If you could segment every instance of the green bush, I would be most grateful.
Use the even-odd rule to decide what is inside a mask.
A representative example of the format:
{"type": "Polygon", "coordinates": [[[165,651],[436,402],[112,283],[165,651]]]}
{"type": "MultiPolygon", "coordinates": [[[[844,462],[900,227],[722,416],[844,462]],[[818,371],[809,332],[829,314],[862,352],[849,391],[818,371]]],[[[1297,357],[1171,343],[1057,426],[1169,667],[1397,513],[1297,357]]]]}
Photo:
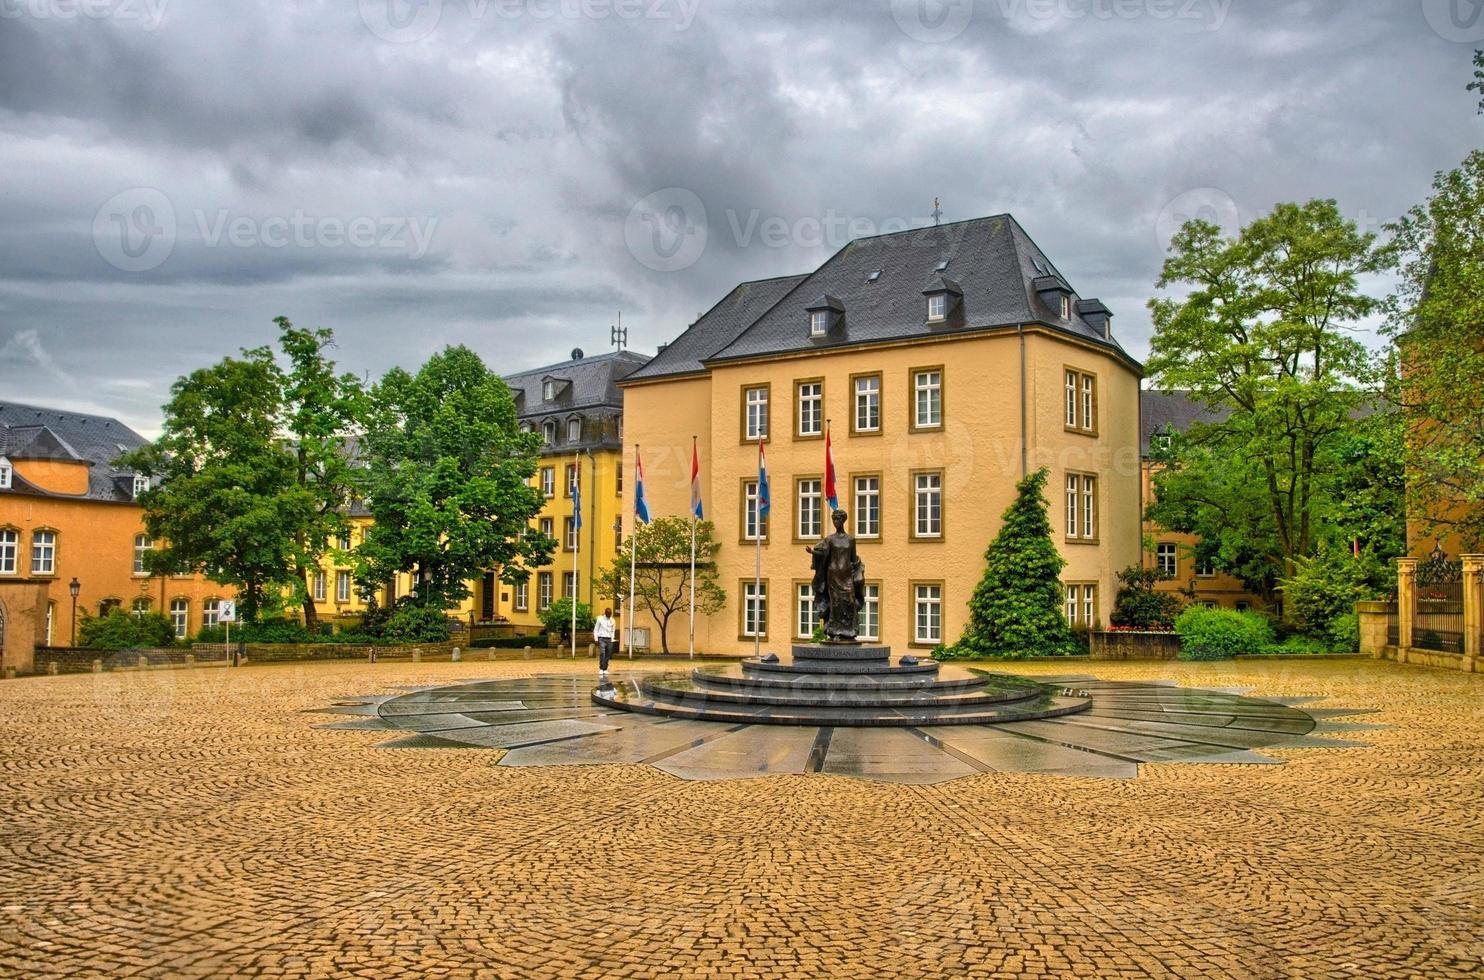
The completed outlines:
{"type": "MultiPolygon", "coordinates": [[[[553,602],[547,609],[540,613],[540,619],[548,634],[563,635],[570,631],[572,624],[572,598],[564,597],[553,602]]],[[[595,618],[590,607],[586,603],[578,602],[576,627],[579,632],[593,629],[595,618]]]]}
{"type": "Polygon", "coordinates": [[[1180,638],[1180,659],[1198,661],[1225,659],[1238,655],[1256,653],[1276,642],[1272,628],[1265,618],[1259,615],[1193,605],[1185,609],[1175,621],[1175,629],[1180,638]]]}
{"type": "Polygon", "coordinates": [[[1143,630],[1170,630],[1185,605],[1180,593],[1156,590],[1157,582],[1168,580],[1172,577],[1153,568],[1129,566],[1117,574],[1121,583],[1109,621],[1112,626],[1143,630]]]}
{"type": "MultiPolygon", "coordinates": [[[[1297,558],[1295,574],[1281,583],[1286,609],[1292,616],[1299,630],[1306,635],[1334,640],[1348,640],[1350,629],[1348,622],[1335,627],[1336,620],[1354,615],[1356,602],[1379,598],[1395,585],[1391,570],[1367,551],[1356,557],[1347,549],[1329,548],[1310,559],[1297,558]]],[[[1353,648],[1358,648],[1358,621],[1353,648]]]]}
{"type": "Polygon", "coordinates": [[[520,636],[487,638],[474,641],[469,646],[476,649],[522,649],[527,646],[535,648],[542,648],[547,646],[547,641],[544,635],[520,636]]]}
{"type": "Polygon", "coordinates": [[[387,643],[439,643],[447,641],[450,635],[448,620],[444,610],[433,607],[405,605],[396,609],[381,628],[379,639],[387,643]]]}
{"type": "MultiPolygon", "coordinates": [[[[252,624],[234,623],[230,625],[230,637],[233,642],[265,644],[298,644],[315,642],[322,638],[310,633],[299,621],[284,619],[267,619],[252,624]]],[[[224,624],[204,628],[197,634],[196,643],[223,643],[227,640],[228,627],[224,624]]]]}
{"type": "Polygon", "coordinates": [[[168,618],[157,613],[130,614],[120,609],[113,609],[105,616],[84,618],[79,625],[79,643],[84,648],[117,650],[141,648],[166,648],[174,646],[176,642],[173,625],[168,618]]]}

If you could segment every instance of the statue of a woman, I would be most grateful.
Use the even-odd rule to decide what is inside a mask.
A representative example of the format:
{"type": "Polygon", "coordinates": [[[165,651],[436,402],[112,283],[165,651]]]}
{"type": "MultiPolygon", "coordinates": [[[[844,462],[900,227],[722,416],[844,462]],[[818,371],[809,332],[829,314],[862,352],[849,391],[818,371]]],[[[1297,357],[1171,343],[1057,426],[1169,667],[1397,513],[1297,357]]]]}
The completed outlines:
{"type": "Polygon", "coordinates": [[[836,532],[806,550],[810,553],[813,572],[813,592],[816,617],[824,623],[827,640],[854,642],[857,637],[858,613],[864,603],[864,565],[856,553],[854,539],[843,530],[849,516],[842,510],[836,510],[832,516],[836,532]]]}

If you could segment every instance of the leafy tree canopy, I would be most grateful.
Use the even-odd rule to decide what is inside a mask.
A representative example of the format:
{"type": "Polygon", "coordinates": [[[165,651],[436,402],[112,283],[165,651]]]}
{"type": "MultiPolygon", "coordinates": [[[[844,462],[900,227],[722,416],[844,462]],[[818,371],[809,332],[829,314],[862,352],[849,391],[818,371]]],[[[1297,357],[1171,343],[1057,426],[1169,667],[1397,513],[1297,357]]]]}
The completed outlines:
{"type": "MultiPolygon", "coordinates": [[[[668,626],[676,612],[689,612],[691,519],[671,516],[658,518],[646,525],[640,525],[602,577],[600,587],[604,595],[627,596],[629,592],[631,555],[637,547],[637,565],[634,594],[638,605],[645,609],[658,625],[663,652],[668,653],[668,626]]],[[[714,614],[724,608],[727,596],[716,579],[715,560],[719,547],[712,522],[704,521],[696,526],[696,607],[698,614],[714,614]]]]}

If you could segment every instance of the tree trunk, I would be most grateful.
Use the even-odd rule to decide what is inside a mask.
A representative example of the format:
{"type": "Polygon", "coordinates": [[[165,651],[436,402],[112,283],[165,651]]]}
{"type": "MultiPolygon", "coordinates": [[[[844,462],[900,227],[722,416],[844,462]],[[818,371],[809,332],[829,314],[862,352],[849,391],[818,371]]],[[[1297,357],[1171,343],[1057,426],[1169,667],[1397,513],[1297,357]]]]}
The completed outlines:
{"type": "Polygon", "coordinates": [[[311,577],[314,572],[301,566],[297,569],[299,577],[305,586],[305,601],[303,605],[303,617],[306,630],[312,635],[317,634],[319,625],[317,609],[313,593],[311,577]]]}
{"type": "Polygon", "coordinates": [[[661,629],[661,641],[663,654],[668,655],[670,652],[668,645],[668,623],[674,611],[667,611],[662,617],[658,617],[661,629]]]}

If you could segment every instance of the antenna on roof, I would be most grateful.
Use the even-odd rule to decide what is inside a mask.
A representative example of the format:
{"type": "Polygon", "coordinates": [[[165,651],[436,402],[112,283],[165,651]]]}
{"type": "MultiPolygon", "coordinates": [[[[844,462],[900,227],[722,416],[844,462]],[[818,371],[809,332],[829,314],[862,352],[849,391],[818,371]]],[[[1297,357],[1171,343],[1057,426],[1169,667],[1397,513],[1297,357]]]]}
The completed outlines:
{"type": "Polygon", "coordinates": [[[943,213],[941,208],[939,199],[935,196],[934,203],[934,209],[932,215],[935,226],[939,225],[943,213]]]}
{"type": "Polygon", "coordinates": [[[628,330],[621,327],[621,311],[619,311],[617,324],[611,327],[610,333],[611,343],[618,352],[622,352],[626,347],[628,340],[628,330]]]}

